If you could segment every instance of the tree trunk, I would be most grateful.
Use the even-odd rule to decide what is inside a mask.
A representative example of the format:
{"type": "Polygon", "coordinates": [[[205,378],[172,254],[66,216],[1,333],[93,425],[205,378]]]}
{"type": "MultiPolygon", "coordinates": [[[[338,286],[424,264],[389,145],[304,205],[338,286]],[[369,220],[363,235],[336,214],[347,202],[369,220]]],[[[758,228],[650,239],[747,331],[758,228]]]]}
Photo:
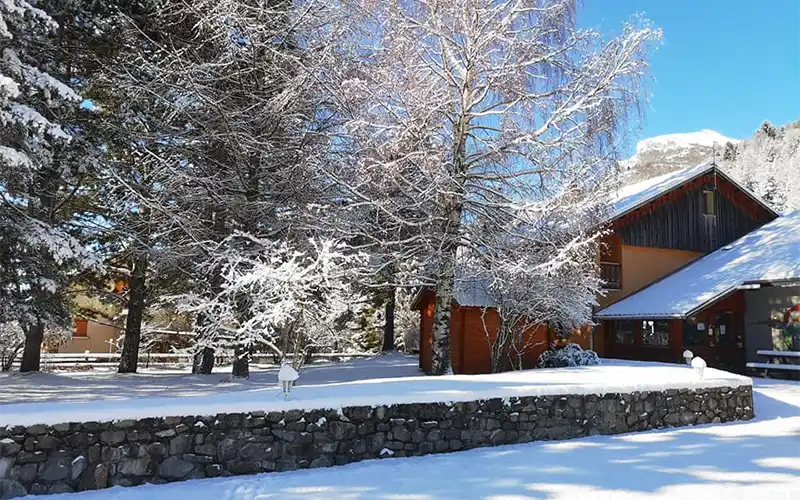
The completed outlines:
{"type": "Polygon", "coordinates": [[[451,307],[453,299],[457,254],[461,237],[461,221],[463,213],[464,187],[464,174],[466,170],[466,141],[468,126],[466,118],[461,116],[454,131],[452,187],[444,196],[443,205],[446,218],[443,230],[443,239],[440,249],[440,266],[436,284],[436,296],[432,334],[433,338],[432,353],[432,375],[452,374],[450,337],[451,307]]]}
{"type": "Polygon", "coordinates": [[[135,257],[130,284],[130,294],[128,302],[128,309],[123,347],[118,370],[119,373],[136,373],[138,366],[138,358],[142,323],[145,306],[146,288],[147,258],[145,254],[135,257]]]}
{"type": "Polygon", "coordinates": [[[448,214],[449,224],[445,231],[445,240],[441,247],[440,256],[440,269],[436,284],[436,296],[433,325],[432,366],[432,375],[452,374],[450,337],[451,307],[454,295],[455,270],[460,234],[460,222],[462,211],[462,206],[459,202],[448,214]]]}
{"type": "Polygon", "coordinates": [[[389,290],[389,294],[385,306],[385,314],[384,335],[382,351],[386,352],[394,350],[395,328],[395,316],[396,294],[396,289],[393,285],[389,290]]]}
{"type": "MultiPolygon", "coordinates": [[[[39,207],[29,207],[34,217],[51,228],[55,218],[56,194],[58,190],[60,177],[56,164],[57,154],[51,165],[43,170],[37,184],[39,203],[39,207]]],[[[27,329],[20,369],[21,372],[39,371],[42,344],[44,336],[45,324],[41,316],[27,329]]],[[[30,294],[36,307],[48,307],[52,301],[59,300],[41,287],[31,287],[30,294]]],[[[55,265],[52,256],[43,251],[40,255],[42,269],[53,270],[55,265]]]]}
{"type": "Polygon", "coordinates": [[[194,354],[192,370],[192,374],[201,374],[206,375],[211,374],[214,366],[215,358],[215,352],[213,348],[209,347],[205,347],[194,354]]]}
{"type": "Polygon", "coordinates": [[[250,356],[249,349],[239,346],[237,346],[234,351],[234,357],[232,371],[233,378],[249,378],[249,360],[250,356]]]}
{"type": "Polygon", "coordinates": [[[44,331],[44,325],[39,319],[35,323],[28,327],[26,334],[23,355],[20,367],[20,372],[31,372],[40,370],[41,346],[43,341],[44,331]]]}

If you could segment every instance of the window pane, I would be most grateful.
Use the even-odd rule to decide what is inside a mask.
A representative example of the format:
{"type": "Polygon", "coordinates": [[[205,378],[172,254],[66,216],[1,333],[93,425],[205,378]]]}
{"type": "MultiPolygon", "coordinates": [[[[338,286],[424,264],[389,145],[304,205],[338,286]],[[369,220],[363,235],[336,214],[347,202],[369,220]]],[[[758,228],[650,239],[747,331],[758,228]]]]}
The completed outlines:
{"type": "Polygon", "coordinates": [[[704,203],[704,215],[715,215],[714,206],[714,191],[704,191],[704,195],[703,199],[704,203]]]}
{"type": "Polygon", "coordinates": [[[616,330],[615,339],[617,344],[634,344],[635,322],[633,321],[618,321],[616,325],[616,330]]]}
{"type": "Polygon", "coordinates": [[[669,346],[669,321],[642,321],[642,341],[644,345],[659,346],[669,346]]]}
{"type": "Polygon", "coordinates": [[[683,336],[683,346],[706,346],[706,337],[705,324],[702,330],[698,330],[698,323],[695,318],[690,318],[684,321],[683,336]]]}

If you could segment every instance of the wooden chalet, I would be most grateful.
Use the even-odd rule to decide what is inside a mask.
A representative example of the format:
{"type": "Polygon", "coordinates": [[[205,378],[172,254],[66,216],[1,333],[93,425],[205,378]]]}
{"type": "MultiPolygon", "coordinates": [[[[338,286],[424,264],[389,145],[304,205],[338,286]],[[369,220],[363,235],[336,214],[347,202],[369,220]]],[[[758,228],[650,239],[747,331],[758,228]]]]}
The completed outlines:
{"type": "MultiPolygon", "coordinates": [[[[667,317],[635,311],[642,304],[639,300],[625,302],[636,306],[616,315],[613,306],[681,270],[680,277],[686,290],[694,290],[692,264],[722,249],[775,220],[779,216],[768,205],[712,164],[705,164],[675,172],[623,188],[612,206],[612,212],[606,223],[610,231],[598,256],[599,263],[606,290],[598,299],[597,326],[577,332],[570,340],[597,351],[602,357],[671,362],[682,362],[682,352],[689,347],[712,365],[742,372],[747,348],[744,320],[750,300],[746,294],[728,293],[702,304],[702,308],[667,317]]],[[[455,373],[484,373],[489,371],[489,348],[481,316],[485,310],[490,333],[497,323],[497,317],[488,298],[466,293],[459,297],[458,292],[454,302],[451,328],[452,362],[455,373]]],[[[420,367],[429,372],[434,292],[423,291],[413,305],[421,312],[420,367]]],[[[552,336],[543,326],[530,333],[540,342],[540,348],[531,351],[529,363],[531,367],[552,336]]],[[[784,288],[779,302],[792,302],[793,288],[784,288]]],[[[699,297],[709,292],[696,289],[699,297]]],[[[650,298],[657,302],[661,300],[656,294],[650,298]]]]}

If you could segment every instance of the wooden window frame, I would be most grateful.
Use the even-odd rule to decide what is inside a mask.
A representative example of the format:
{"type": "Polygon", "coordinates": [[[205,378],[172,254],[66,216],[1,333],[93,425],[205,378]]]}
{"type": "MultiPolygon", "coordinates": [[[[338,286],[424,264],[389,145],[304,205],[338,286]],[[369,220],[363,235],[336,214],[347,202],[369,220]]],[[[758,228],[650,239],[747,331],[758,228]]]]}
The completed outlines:
{"type": "Polygon", "coordinates": [[[639,333],[641,337],[641,345],[643,346],[657,348],[670,348],[670,320],[647,319],[649,320],[642,320],[640,328],[639,333]],[[663,324],[666,329],[666,343],[661,344],[659,343],[649,343],[645,342],[645,337],[644,333],[645,329],[645,324],[649,322],[653,324],[654,333],[658,324],[663,324]]]}
{"type": "Polygon", "coordinates": [[[716,217],[716,194],[715,190],[705,188],[702,192],[702,207],[703,215],[707,217],[716,217]]]}
{"type": "Polygon", "coordinates": [[[636,320],[617,320],[614,325],[613,337],[615,345],[626,346],[632,346],[637,345],[637,339],[641,337],[641,323],[636,320]],[[618,334],[620,327],[624,323],[630,323],[632,327],[632,337],[631,342],[620,342],[619,339],[618,334]]]}
{"type": "Polygon", "coordinates": [[[82,319],[75,319],[74,324],[74,328],[72,338],[88,338],[88,320],[82,319]]]}

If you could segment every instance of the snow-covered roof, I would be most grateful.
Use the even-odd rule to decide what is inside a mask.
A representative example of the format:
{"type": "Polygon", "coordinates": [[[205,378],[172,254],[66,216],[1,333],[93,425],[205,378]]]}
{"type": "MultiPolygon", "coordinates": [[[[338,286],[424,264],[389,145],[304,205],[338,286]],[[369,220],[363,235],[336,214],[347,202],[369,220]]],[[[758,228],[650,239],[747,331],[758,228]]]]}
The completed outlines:
{"type": "Polygon", "coordinates": [[[694,179],[713,171],[740,189],[769,211],[776,214],[773,209],[757,196],[719,169],[712,163],[705,163],[686,168],[634,184],[622,187],[618,190],[616,198],[611,202],[612,208],[609,220],[614,220],[644,205],[694,179]]]}
{"type": "Polygon", "coordinates": [[[473,280],[460,280],[455,283],[454,297],[456,301],[460,306],[469,307],[496,307],[497,303],[489,294],[486,284],[480,280],[475,279],[473,280]]]}
{"type": "Polygon", "coordinates": [[[716,167],[710,163],[705,163],[696,166],[683,169],[620,188],[616,197],[612,202],[611,219],[615,219],[692,180],[711,171],[716,167]]]}
{"type": "Polygon", "coordinates": [[[597,319],[607,319],[641,317],[646,318],[683,318],[734,291],[761,283],[800,282],[800,210],[778,218],[728,245],[691,263],[677,271],[626,298],[603,309],[596,314],[597,319]]]}

